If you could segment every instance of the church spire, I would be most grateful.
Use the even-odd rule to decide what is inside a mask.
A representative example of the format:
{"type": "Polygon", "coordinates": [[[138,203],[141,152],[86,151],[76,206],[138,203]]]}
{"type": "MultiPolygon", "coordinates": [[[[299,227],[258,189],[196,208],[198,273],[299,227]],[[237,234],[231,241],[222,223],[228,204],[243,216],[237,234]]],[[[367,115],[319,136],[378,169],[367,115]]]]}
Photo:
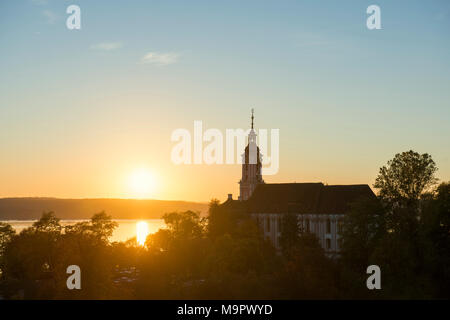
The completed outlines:
{"type": "Polygon", "coordinates": [[[247,200],[251,195],[255,189],[257,185],[264,183],[261,172],[262,168],[262,157],[259,151],[259,147],[257,146],[256,139],[257,136],[254,130],[254,110],[252,107],[251,112],[251,129],[248,135],[248,144],[245,149],[242,160],[242,177],[239,183],[240,185],[240,193],[239,200],[247,200]]]}

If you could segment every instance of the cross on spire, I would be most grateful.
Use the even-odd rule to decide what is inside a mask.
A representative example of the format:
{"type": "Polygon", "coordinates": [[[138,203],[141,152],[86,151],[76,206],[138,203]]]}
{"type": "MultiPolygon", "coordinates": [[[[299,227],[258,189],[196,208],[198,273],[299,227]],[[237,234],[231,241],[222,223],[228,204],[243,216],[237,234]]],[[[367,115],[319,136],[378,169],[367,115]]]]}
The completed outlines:
{"type": "Polygon", "coordinates": [[[254,127],[254,110],[252,107],[251,111],[252,115],[251,120],[252,120],[251,125],[251,129],[255,128],[254,127]]]}

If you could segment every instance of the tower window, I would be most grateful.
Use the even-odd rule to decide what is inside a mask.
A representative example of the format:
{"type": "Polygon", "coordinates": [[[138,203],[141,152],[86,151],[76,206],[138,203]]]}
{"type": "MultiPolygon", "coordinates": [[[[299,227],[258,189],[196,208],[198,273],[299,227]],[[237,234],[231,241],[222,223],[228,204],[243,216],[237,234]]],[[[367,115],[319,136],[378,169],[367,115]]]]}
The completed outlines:
{"type": "Polygon", "coordinates": [[[310,232],[310,221],[311,220],[307,219],[306,218],[305,223],[306,232],[310,232]]]}
{"type": "Polygon", "coordinates": [[[266,232],[270,232],[270,226],[271,228],[270,223],[270,217],[267,217],[266,220],[266,232]]]}
{"type": "Polygon", "coordinates": [[[326,239],[326,249],[328,249],[328,251],[331,247],[331,240],[330,239],[326,239]]]}
{"type": "Polygon", "coordinates": [[[331,233],[331,223],[330,219],[327,219],[326,224],[326,231],[327,233],[331,233]]]}

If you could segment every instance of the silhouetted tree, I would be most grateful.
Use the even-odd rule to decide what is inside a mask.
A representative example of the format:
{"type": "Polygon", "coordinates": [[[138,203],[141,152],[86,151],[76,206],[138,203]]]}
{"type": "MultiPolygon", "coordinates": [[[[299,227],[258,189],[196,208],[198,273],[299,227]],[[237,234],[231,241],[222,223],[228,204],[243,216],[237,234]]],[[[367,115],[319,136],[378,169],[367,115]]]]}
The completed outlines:
{"type": "Polygon", "coordinates": [[[282,268],[278,270],[274,286],[279,290],[276,297],[286,299],[333,299],[338,297],[337,284],[337,272],[334,261],[326,257],[323,249],[320,244],[318,239],[315,234],[307,232],[300,235],[296,244],[291,248],[282,268]]]}
{"type": "Polygon", "coordinates": [[[437,180],[434,175],[437,170],[436,164],[428,153],[420,154],[411,150],[397,155],[392,159],[388,161],[387,166],[383,166],[380,170],[375,182],[374,187],[379,189],[379,195],[384,201],[397,203],[405,200],[410,201],[418,200],[422,194],[435,184],[437,180]]]}
{"type": "Polygon", "coordinates": [[[55,216],[54,212],[44,212],[39,220],[35,222],[32,226],[36,231],[41,232],[52,233],[56,235],[61,233],[62,227],[60,223],[60,219],[55,216]]]}
{"type": "Polygon", "coordinates": [[[16,233],[12,226],[6,223],[0,222],[0,280],[1,282],[4,266],[3,257],[5,249],[8,244],[16,234],[16,233]]]}
{"type": "Polygon", "coordinates": [[[66,298],[74,299],[81,298],[97,299],[114,297],[116,291],[112,281],[112,275],[114,267],[114,260],[111,255],[112,251],[108,239],[116,225],[107,214],[94,215],[90,222],[83,222],[67,228],[64,234],[58,218],[51,212],[43,214],[40,220],[36,222],[30,227],[25,229],[18,235],[12,237],[5,247],[4,254],[4,279],[7,296],[12,296],[21,289],[25,291],[25,298],[33,299],[66,298]],[[82,290],[68,291],[66,285],[66,267],[74,264],[80,266],[82,273],[82,290]]]}
{"type": "Polygon", "coordinates": [[[375,249],[379,245],[381,240],[387,234],[386,225],[386,211],[381,204],[380,199],[361,199],[352,204],[344,219],[340,236],[342,237],[341,246],[341,252],[342,258],[347,264],[347,266],[360,273],[364,273],[369,264],[369,260],[375,249]]]}
{"type": "Polygon", "coordinates": [[[2,222],[0,222],[0,258],[3,254],[4,250],[6,246],[11,240],[16,233],[12,226],[9,224],[2,222]]]}
{"type": "Polygon", "coordinates": [[[220,205],[219,201],[216,199],[212,199],[209,205],[208,218],[208,236],[213,239],[221,236],[227,234],[231,234],[236,231],[236,227],[240,217],[239,213],[232,211],[227,210],[227,209],[220,205]]]}
{"type": "Polygon", "coordinates": [[[283,215],[281,222],[281,229],[280,244],[284,255],[289,256],[295,249],[298,244],[299,244],[300,234],[302,231],[296,214],[292,213],[287,213],[283,215]]]}
{"type": "Polygon", "coordinates": [[[431,276],[435,289],[435,297],[446,299],[450,299],[450,270],[448,267],[450,264],[450,182],[446,182],[438,186],[430,199],[427,200],[427,205],[424,206],[420,217],[421,223],[421,232],[420,234],[423,245],[422,251],[426,258],[425,262],[431,276]]]}

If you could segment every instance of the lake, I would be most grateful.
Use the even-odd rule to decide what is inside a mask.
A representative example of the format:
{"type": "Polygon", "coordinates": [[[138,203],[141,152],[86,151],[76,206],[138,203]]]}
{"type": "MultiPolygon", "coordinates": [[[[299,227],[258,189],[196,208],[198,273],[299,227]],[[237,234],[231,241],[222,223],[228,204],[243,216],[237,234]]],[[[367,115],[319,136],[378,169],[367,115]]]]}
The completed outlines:
{"type": "MultiPolygon", "coordinates": [[[[148,228],[148,233],[151,234],[157,232],[161,228],[165,228],[165,224],[163,219],[131,220],[133,219],[114,219],[118,223],[118,227],[115,230],[110,240],[113,241],[125,241],[131,238],[136,236],[136,226],[138,222],[143,221],[147,222],[148,228]]],[[[36,220],[11,220],[7,221],[0,221],[10,224],[16,231],[18,233],[24,229],[31,226],[36,220]]],[[[61,220],[60,223],[64,226],[73,224],[84,221],[90,221],[88,220],[61,220]]]]}

